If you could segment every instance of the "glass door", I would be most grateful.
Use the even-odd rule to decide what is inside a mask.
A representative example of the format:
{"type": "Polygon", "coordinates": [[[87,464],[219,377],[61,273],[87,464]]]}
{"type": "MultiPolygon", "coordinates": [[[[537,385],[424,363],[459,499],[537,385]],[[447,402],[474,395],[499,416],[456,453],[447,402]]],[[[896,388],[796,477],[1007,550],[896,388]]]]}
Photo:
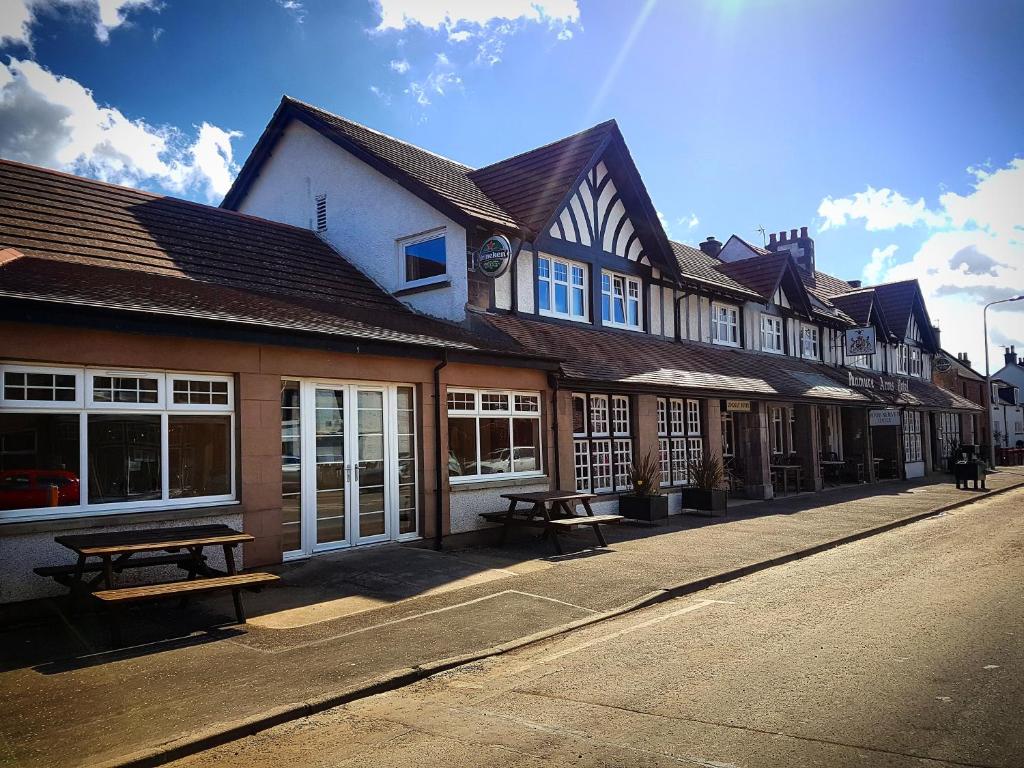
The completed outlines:
{"type": "Polygon", "coordinates": [[[353,454],[353,465],[355,486],[352,499],[353,543],[364,543],[389,539],[390,527],[387,512],[388,490],[390,471],[386,448],[385,417],[385,389],[360,387],[353,388],[357,409],[355,444],[353,454]]]}
{"type": "Polygon", "coordinates": [[[348,478],[351,473],[346,459],[350,454],[346,439],[348,432],[345,425],[348,395],[347,388],[317,388],[314,393],[315,423],[315,471],[313,479],[315,486],[312,502],[313,512],[309,527],[314,536],[313,549],[320,549],[346,542],[348,537],[347,512],[348,478]]]}

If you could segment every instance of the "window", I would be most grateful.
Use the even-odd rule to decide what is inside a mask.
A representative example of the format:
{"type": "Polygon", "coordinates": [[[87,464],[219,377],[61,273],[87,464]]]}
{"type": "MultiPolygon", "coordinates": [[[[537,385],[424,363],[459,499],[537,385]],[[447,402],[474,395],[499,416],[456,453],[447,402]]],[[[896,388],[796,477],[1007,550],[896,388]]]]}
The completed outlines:
{"type": "Polygon", "coordinates": [[[633,444],[629,397],[621,395],[593,395],[573,393],[574,464],[577,490],[596,493],[630,490],[628,469],[633,459],[633,444]]]}
{"type": "Polygon", "coordinates": [[[819,332],[817,327],[801,326],[800,345],[801,343],[801,354],[804,358],[815,359],[819,359],[819,332]]]}
{"type": "Polygon", "coordinates": [[[904,448],[904,459],[906,463],[918,462],[922,461],[921,413],[917,411],[903,411],[902,421],[904,448]]]}
{"type": "Polygon", "coordinates": [[[588,319],[587,302],[587,274],[585,265],[544,256],[537,259],[537,282],[538,308],[541,315],[577,320],[584,320],[588,319]]]}
{"type": "Polygon", "coordinates": [[[430,234],[400,241],[399,246],[404,282],[407,286],[425,285],[443,280],[447,277],[446,256],[446,238],[444,232],[430,234]]]}
{"type": "Polygon", "coordinates": [[[734,306],[712,303],[712,318],[711,327],[713,343],[734,346],[739,346],[738,316],[740,311],[734,306]]]}
{"type": "Polygon", "coordinates": [[[770,409],[770,449],[772,454],[776,456],[787,454],[787,408],[779,406],[772,406],[770,409]]]}
{"type": "Polygon", "coordinates": [[[908,373],[909,349],[907,345],[903,344],[899,344],[897,347],[896,368],[896,372],[904,375],[908,373]]]}
{"type": "Polygon", "coordinates": [[[280,405],[282,460],[282,551],[289,552],[301,549],[301,425],[300,385],[299,381],[285,380],[281,382],[280,405]]]}
{"type": "Polygon", "coordinates": [[[784,351],[783,340],[783,319],[779,317],[763,314],[761,316],[761,345],[762,351],[777,353],[781,353],[784,351]]]}
{"type": "Polygon", "coordinates": [[[949,412],[941,412],[936,415],[936,436],[938,447],[937,454],[934,458],[934,463],[937,468],[944,468],[946,461],[951,455],[956,446],[960,445],[961,439],[960,418],[957,413],[949,412]]]}
{"type": "Polygon", "coordinates": [[[916,347],[909,347],[909,375],[916,377],[922,377],[922,356],[920,348],[916,347]]]}
{"type": "Polygon", "coordinates": [[[722,409],[721,414],[722,450],[723,457],[727,458],[735,456],[735,425],[732,412],[722,409]]]}
{"type": "Polygon", "coordinates": [[[602,294],[601,303],[603,324],[608,326],[632,329],[641,329],[641,282],[638,278],[627,277],[604,271],[601,276],[602,294]]]}
{"type": "Polygon", "coordinates": [[[683,485],[688,482],[688,462],[699,458],[703,452],[703,438],[701,430],[700,402],[696,400],[686,400],[679,398],[657,398],[658,418],[659,458],[662,486],[683,485]]]}
{"type": "Polygon", "coordinates": [[[0,405],[0,510],[17,513],[15,517],[52,511],[53,506],[68,514],[102,511],[113,508],[144,509],[160,505],[191,504],[233,500],[234,496],[234,439],[233,382],[229,377],[193,374],[75,369],[48,369],[2,365],[4,396],[0,405]]]}
{"type": "Polygon", "coordinates": [[[447,394],[449,455],[448,472],[453,482],[513,475],[538,474],[541,470],[541,453],[540,430],[541,400],[539,393],[518,393],[502,391],[449,390],[447,394]]]}

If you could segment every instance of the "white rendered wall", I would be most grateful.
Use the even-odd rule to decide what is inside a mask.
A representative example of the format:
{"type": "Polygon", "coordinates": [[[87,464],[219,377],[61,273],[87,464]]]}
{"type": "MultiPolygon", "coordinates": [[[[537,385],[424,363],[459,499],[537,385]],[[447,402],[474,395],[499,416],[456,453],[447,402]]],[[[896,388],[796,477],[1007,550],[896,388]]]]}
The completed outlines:
{"type": "Polygon", "coordinates": [[[390,293],[403,288],[402,266],[396,240],[442,228],[446,231],[447,268],[451,286],[399,297],[410,306],[425,313],[455,321],[463,321],[468,297],[465,229],[436,209],[304,124],[292,120],[239,207],[242,212],[306,228],[312,228],[316,195],[325,193],[327,198],[327,241],[390,293]]]}
{"type": "Polygon", "coordinates": [[[533,254],[525,249],[520,251],[515,267],[517,279],[517,295],[518,311],[525,313],[531,313],[535,312],[534,293],[534,273],[533,254]]]}
{"type": "Polygon", "coordinates": [[[539,477],[536,484],[524,485],[513,483],[500,487],[490,484],[486,487],[476,487],[471,483],[465,485],[451,484],[449,497],[450,533],[461,533],[493,526],[480,516],[481,513],[503,511],[508,509],[508,501],[501,498],[501,493],[531,493],[551,490],[547,477],[539,477]]]}
{"type": "Polygon", "coordinates": [[[508,310],[512,309],[512,283],[513,275],[511,270],[509,270],[494,280],[494,295],[495,307],[499,309],[508,310]]]}

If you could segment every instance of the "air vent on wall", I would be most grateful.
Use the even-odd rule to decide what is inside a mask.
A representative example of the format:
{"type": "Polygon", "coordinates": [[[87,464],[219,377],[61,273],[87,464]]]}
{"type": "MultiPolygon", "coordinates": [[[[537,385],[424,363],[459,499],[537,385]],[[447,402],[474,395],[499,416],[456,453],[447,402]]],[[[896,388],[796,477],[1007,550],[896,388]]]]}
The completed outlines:
{"type": "Polygon", "coordinates": [[[325,232],[327,228],[327,217],[326,194],[320,194],[316,196],[316,232],[325,232]]]}

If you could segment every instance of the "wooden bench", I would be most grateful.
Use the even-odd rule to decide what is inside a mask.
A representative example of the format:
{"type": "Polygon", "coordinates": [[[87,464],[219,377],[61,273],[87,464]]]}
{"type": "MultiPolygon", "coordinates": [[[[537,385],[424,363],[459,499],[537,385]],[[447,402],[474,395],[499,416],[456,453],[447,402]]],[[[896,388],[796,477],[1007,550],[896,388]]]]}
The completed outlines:
{"type": "Polygon", "coordinates": [[[510,500],[509,507],[505,512],[485,512],[480,514],[485,520],[502,524],[501,543],[505,541],[509,528],[517,526],[536,527],[544,529],[544,537],[551,537],[558,555],[563,553],[558,534],[582,526],[592,527],[600,547],[608,547],[600,528],[602,524],[617,523],[624,518],[620,515],[595,515],[589,502],[596,497],[591,493],[555,490],[551,491],[502,494],[503,498],[510,500]],[[583,505],[586,515],[576,515],[573,510],[576,504],[583,505]],[[519,503],[525,504],[524,508],[516,508],[519,503]]]}
{"type": "Polygon", "coordinates": [[[562,528],[573,528],[581,526],[595,526],[601,524],[608,524],[617,523],[624,519],[623,515],[611,514],[602,514],[604,515],[584,516],[575,516],[571,518],[559,518],[551,520],[548,524],[562,528]]]}
{"type": "MultiPolygon", "coordinates": [[[[279,577],[271,573],[255,572],[247,574],[239,574],[185,581],[161,583],[95,591],[92,596],[104,602],[117,604],[216,591],[230,589],[236,597],[241,588],[277,581],[279,577]]],[[[240,599],[235,601],[236,614],[240,624],[246,622],[240,599]]]]}

